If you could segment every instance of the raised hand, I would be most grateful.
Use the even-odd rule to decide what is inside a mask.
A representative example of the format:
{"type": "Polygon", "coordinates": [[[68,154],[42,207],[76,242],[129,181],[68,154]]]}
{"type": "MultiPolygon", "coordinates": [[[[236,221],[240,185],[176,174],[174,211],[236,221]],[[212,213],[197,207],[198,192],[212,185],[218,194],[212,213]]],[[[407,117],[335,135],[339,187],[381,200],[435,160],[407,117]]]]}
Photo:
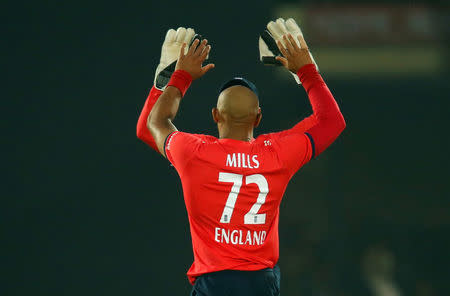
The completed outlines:
{"type": "Polygon", "coordinates": [[[275,59],[282,63],[285,68],[294,73],[297,73],[298,70],[305,65],[314,63],[309,52],[308,47],[302,35],[300,34],[297,36],[300,46],[297,43],[294,38],[291,34],[286,34],[282,36],[283,43],[279,40],[276,41],[278,47],[283,56],[284,57],[277,56],[275,59]]]}
{"type": "Polygon", "coordinates": [[[176,70],[182,70],[186,71],[191,75],[193,80],[197,79],[204,75],[204,74],[216,66],[213,64],[209,64],[205,66],[202,65],[208,56],[211,49],[211,46],[207,44],[209,42],[205,39],[201,42],[196,38],[185,55],[185,47],[188,45],[184,42],[181,48],[179,56],[175,69],[176,70]]]}
{"type": "Polygon", "coordinates": [[[166,36],[164,42],[162,46],[160,62],[156,70],[154,84],[156,88],[162,91],[164,90],[172,75],[175,70],[176,62],[178,58],[180,49],[183,43],[191,43],[195,35],[195,31],[191,28],[180,27],[176,30],[172,29],[167,30],[166,36]]]}

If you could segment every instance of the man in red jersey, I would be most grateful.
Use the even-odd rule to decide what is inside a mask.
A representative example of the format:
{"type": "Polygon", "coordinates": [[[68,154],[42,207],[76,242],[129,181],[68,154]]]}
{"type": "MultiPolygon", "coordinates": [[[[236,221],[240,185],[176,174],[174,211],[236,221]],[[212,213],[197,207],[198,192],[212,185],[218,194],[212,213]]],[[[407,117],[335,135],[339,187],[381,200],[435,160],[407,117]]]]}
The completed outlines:
{"type": "Polygon", "coordinates": [[[280,132],[261,135],[254,139],[253,131],[262,118],[256,87],[250,82],[241,78],[232,79],[222,87],[216,107],[212,111],[212,116],[218,127],[219,138],[207,135],[185,133],[177,130],[172,122],[178,110],[180,102],[191,83],[213,68],[212,64],[202,66],[211,48],[206,40],[195,40],[186,52],[187,43],[182,44],[175,70],[163,92],[152,89],[138,123],[138,136],[168,159],[176,169],[181,179],[191,232],[194,256],[194,262],[188,272],[188,278],[194,286],[191,295],[247,295],[279,295],[279,269],[276,264],[279,256],[278,233],[279,206],[289,180],[305,163],[322,152],[335,140],[345,127],[345,122],[336,102],[317,70],[302,35],[285,34],[276,43],[282,55],[275,58],[286,68],[297,75],[307,93],[314,113],[290,129],[280,132]]]}

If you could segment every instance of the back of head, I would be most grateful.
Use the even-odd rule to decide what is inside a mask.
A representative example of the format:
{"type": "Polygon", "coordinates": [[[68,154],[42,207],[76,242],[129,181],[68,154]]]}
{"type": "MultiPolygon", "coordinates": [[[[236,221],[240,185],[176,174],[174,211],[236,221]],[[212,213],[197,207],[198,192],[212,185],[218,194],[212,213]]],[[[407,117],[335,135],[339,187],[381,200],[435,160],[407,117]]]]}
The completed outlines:
{"type": "Polygon", "coordinates": [[[226,83],[221,89],[217,104],[217,108],[225,121],[229,124],[237,125],[246,124],[253,124],[257,118],[258,114],[260,113],[259,104],[256,87],[250,82],[241,78],[235,78],[226,83]]]}

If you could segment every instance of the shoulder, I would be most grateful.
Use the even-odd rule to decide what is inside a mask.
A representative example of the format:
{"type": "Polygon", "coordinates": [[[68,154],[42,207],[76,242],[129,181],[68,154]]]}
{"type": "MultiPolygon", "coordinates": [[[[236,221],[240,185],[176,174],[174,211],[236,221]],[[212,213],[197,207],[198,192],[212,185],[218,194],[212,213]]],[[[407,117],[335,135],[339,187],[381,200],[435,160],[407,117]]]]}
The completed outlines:
{"type": "Polygon", "coordinates": [[[201,134],[196,134],[178,131],[174,131],[166,137],[165,146],[165,152],[167,157],[172,164],[176,167],[181,168],[185,166],[189,161],[206,147],[209,146],[204,144],[214,141],[214,137],[201,134]]]}
{"type": "Polygon", "coordinates": [[[203,141],[207,143],[214,143],[218,141],[219,140],[215,137],[210,135],[200,134],[196,134],[196,136],[197,136],[203,141]]]}
{"type": "Polygon", "coordinates": [[[189,133],[180,131],[175,131],[170,134],[167,137],[165,146],[169,148],[172,143],[174,142],[191,143],[189,144],[198,143],[209,143],[217,141],[217,138],[208,135],[200,134],[189,133]]]}
{"type": "Polygon", "coordinates": [[[283,148],[291,149],[289,148],[297,149],[302,147],[310,141],[309,137],[304,133],[295,131],[291,129],[287,130],[260,135],[256,140],[264,144],[264,146],[274,146],[277,148],[283,148]]]}
{"type": "Polygon", "coordinates": [[[266,134],[262,134],[258,136],[255,140],[255,143],[259,144],[263,144],[266,146],[271,144],[275,139],[276,142],[276,133],[268,133],[266,134]]]}

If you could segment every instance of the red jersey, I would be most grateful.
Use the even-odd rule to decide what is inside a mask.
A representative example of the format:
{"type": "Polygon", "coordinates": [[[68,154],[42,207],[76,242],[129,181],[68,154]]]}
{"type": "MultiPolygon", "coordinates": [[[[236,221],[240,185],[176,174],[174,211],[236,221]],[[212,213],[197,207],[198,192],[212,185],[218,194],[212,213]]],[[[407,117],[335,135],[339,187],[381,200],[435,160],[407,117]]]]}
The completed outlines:
{"type": "MultiPolygon", "coordinates": [[[[313,157],[319,155],[333,142],[344,129],[346,124],[337,104],[328,88],[313,64],[301,67],[297,73],[308,95],[314,113],[287,131],[262,135],[249,142],[226,139],[218,139],[211,136],[191,134],[175,131],[166,138],[165,151],[167,157],[177,170],[182,182],[184,197],[189,219],[194,253],[194,262],[187,273],[191,283],[201,274],[227,269],[242,270],[256,270],[274,266],[278,259],[279,250],[278,239],[278,228],[279,206],[287,184],[294,173],[313,157]]],[[[152,88],[138,121],[137,136],[158,152],[157,146],[147,127],[147,120],[151,110],[161,93],[157,88],[152,88]]]]}
{"type": "Polygon", "coordinates": [[[186,133],[177,131],[170,134],[165,143],[166,156],[176,169],[181,179],[192,239],[194,258],[194,262],[187,273],[191,284],[200,274],[223,270],[255,270],[272,267],[278,262],[279,252],[278,227],[279,206],[289,180],[312,157],[313,149],[309,136],[294,128],[281,132],[262,135],[248,142],[230,139],[218,139],[212,136],[186,133]]]}

